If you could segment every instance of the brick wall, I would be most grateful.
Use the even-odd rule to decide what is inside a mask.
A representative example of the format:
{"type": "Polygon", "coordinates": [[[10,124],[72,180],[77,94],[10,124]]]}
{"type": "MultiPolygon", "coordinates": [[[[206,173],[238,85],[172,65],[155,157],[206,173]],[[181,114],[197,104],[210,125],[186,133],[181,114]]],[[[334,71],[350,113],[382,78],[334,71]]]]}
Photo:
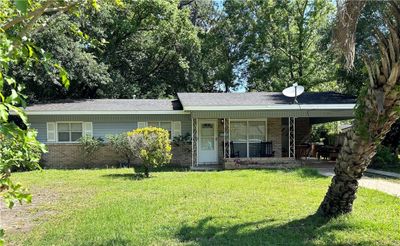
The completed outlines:
{"type": "Polygon", "coordinates": [[[268,124],[267,129],[268,130],[267,135],[267,141],[272,141],[273,149],[274,152],[275,150],[274,157],[282,157],[282,140],[281,133],[282,129],[281,118],[268,118],[267,123],[268,124]]]}
{"type": "MultiPolygon", "coordinates": [[[[79,144],[62,144],[47,144],[48,152],[42,156],[42,163],[45,168],[60,168],[64,169],[89,168],[119,167],[121,162],[122,163],[126,162],[124,158],[115,153],[111,147],[107,145],[103,146],[96,152],[91,160],[84,160],[84,156],[79,144]]],[[[171,165],[180,166],[189,166],[191,163],[191,145],[181,145],[179,146],[173,145],[172,150],[173,157],[171,161],[171,165]]],[[[132,160],[132,164],[140,164],[139,160],[132,160]]]]}
{"type": "Polygon", "coordinates": [[[296,134],[296,145],[304,143],[309,141],[311,131],[311,127],[310,123],[309,118],[296,118],[296,130],[295,128],[296,134]]]}

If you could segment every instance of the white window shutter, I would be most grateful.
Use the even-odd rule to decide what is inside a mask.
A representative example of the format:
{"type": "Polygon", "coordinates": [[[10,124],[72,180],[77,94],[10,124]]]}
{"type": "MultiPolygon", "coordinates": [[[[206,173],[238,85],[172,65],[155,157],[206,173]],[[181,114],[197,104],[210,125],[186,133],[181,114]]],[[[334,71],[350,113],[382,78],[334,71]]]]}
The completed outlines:
{"type": "Polygon", "coordinates": [[[143,128],[147,127],[147,122],[138,122],[137,127],[138,128],[143,128]]]}
{"type": "Polygon", "coordinates": [[[83,132],[84,130],[83,134],[84,136],[88,136],[93,137],[93,126],[92,122],[84,122],[83,125],[83,132]]]}
{"type": "Polygon", "coordinates": [[[177,137],[181,136],[181,121],[173,121],[172,124],[172,138],[173,140],[176,136],[177,137]]]}
{"type": "Polygon", "coordinates": [[[54,122],[47,122],[47,142],[55,142],[56,140],[56,123],[54,122]]]}

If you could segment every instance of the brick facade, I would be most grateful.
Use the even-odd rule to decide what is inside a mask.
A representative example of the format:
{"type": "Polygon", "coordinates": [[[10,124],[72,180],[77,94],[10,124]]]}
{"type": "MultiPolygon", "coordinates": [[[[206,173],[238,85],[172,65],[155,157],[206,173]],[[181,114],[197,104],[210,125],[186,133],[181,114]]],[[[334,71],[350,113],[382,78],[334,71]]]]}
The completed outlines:
{"type": "Polygon", "coordinates": [[[271,141],[272,143],[274,153],[274,157],[282,157],[282,136],[281,138],[282,132],[282,123],[281,118],[269,118],[267,122],[267,141],[271,141]]]}
{"type": "Polygon", "coordinates": [[[295,128],[296,134],[296,145],[302,144],[308,142],[310,138],[311,130],[311,126],[309,118],[296,118],[296,130],[295,128]]]}
{"type": "MultiPolygon", "coordinates": [[[[124,158],[120,156],[108,145],[103,146],[96,152],[91,160],[84,160],[84,155],[79,144],[47,144],[48,153],[44,154],[41,162],[45,168],[59,168],[66,169],[89,168],[119,167],[121,163],[125,162],[124,158]]],[[[181,145],[179,146],[173,145],[172,150],[173,157],[171,161],[172,165],[186,166],[190,166],[191,162],[191,145],[181,145]]],[[[139,160],[135,159],[131,161],[133,165],[141,164],[139,160]]]]}
{"type": "MultiPolygon", "coordinates": [[[[115,153],[111,147],[107,145],[100,148],[94,155],[93,160],[84,160],[84,156],[79,144],[72,144],[64,143],[62,144],[49,144],[47,145],[49,152],[43,155],[42,162],[46,168],[93,168],[118,167],[125,162],[124,158],[115,153]]],[[[266,162],[272,164],[278,160],[281,162],[286,160],[280,157],[285,157],[282,153],[282,146],[285,141],[283,134],[283,123],[281,118],[268,118],[267,123],[267,141],[271,141],[273,145],[274,157],[272,158],[263,158],[266,160],[261,160],[249,158],[242,163],[242,166],[257,164],[265,164],[266,162]]],[[[180,166],[190,166],[192,161],[191,148],[191,144],[186,144],[178,146],[173,144],[172,152],[173,154],[172,164],[180,166]]],[[[306,139],[309,137],[310,131],[311,129],[308,118],[298,118],[296,121],[296,144],[302,143],[306,139]]],[[[224,127],[222,119],[218,119],[218,160],[220,164],[225,163],[224,158],[224,127]]],[[[140,164],[140,160],[132,160],[132,164],[140,164]]]]}

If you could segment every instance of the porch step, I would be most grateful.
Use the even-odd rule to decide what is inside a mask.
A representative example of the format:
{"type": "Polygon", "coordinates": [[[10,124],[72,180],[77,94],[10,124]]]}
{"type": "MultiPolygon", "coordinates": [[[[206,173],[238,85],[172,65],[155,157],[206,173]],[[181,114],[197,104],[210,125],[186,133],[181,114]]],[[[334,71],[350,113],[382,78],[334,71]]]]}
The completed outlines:
{"type": "Polygon", "coordinates": [[[214,171],[223,170],[223,166],[221,165],[197,165],[199,166],[194,166],[190,168],[191,170],[196,171],[214,171]]]}

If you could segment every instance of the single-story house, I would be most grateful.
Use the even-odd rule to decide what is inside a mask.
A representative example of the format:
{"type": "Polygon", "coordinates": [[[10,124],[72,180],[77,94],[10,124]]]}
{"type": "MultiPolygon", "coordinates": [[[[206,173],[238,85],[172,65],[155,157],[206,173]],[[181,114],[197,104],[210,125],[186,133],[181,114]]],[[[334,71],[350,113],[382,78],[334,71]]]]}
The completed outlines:
{"type": "Polygon", "coordinates": [[[106,139],[108,135],[116,134],[147,126],[157,126],[168,130],[172,140],[182,135],[190,136],[191,142],[184,144],[173,144],[173,164],[198,168],[213,165],[229,168],[249,167],[262,165],[295,164],[296,147],[308,141],[312,124],[348,119],[354,118],[355,98],[334,92],[305,93],[297,98],[297,103],[291,98],[285,97],[282,93],[268,92],[251,92],[247,93],[179,93],[177,99],[97,99],[69,101],[32,105],[26,109],[32,127],[38,130],[38,140],[46,144],[49,152],[42,157],[45,166],[57,168],[70,168],[116,166],[122,159],[108,146],[102,147],[91,164],[84,163],[77,140],[84,135],[106,139]]]}

